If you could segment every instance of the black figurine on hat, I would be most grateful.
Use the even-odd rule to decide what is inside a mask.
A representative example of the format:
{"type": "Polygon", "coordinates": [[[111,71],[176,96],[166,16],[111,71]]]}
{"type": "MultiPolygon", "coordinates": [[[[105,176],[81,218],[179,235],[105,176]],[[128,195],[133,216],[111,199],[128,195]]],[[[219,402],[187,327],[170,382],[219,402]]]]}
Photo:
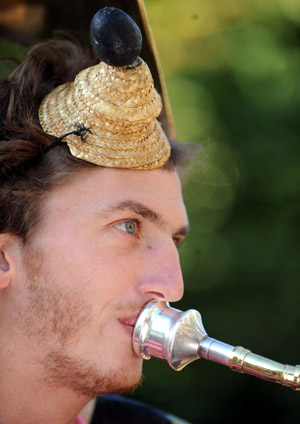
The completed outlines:
{"type": "Polygon", "coordinates": [[[91,22],[90,31],[91,43],[94,51],[97,57],[109,65],[120,67],[131,65],[134,63],[140,54],[142,46],[142,35],[140,29],[132,18],[126,13],[119,9],[111,7],[107,7],[98,11],[94,16],[91,22]]]}

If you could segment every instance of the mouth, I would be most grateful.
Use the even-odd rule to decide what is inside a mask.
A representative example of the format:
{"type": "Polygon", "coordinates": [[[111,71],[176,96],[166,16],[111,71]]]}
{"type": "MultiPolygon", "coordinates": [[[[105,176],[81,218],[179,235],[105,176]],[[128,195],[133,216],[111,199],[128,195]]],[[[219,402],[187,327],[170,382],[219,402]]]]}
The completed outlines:
{"type": "Polygon", "coordinates": [[[137,314],[136,316],[132,317],[119,318],[118,320],[125,330],[132,336],[133,334],[133,332],[137,318],[137,314]]]}

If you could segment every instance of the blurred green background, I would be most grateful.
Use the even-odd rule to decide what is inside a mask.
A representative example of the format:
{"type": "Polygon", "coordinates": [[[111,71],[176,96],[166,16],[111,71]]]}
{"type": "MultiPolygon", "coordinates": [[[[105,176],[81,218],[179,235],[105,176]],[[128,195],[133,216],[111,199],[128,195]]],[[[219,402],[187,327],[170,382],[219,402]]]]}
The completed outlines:
{"type": "MultiPolygon", "coordinates": [[[[197,163],[185,191],[185,197],[192,229],[191,234],[180,252],[185,282],[185,294],[183,300],[174,306],[183,309],[195,308],[200,311],[208,335],[233,345],[241,345],[256,353],[280,362],[294,365],[300,362],[300,260],[300,141],[300,4],[298,0],[190,0],[186,2],[174,0],[146,0],[148,14],[164,70],[179,140],[201,142],[204,152],[197,163]]],[[[195,423],[219,423],[258,422],[287,423],[300,421],[299,394],[287,388],[233,372],[227,368],[202,359],[190,365],[179,373],[173,372],[164,362],[152,360],[144,366],[145,381],[138,396],[195,423]]]]}
{"type": "MultiPolygon", "coordinates": [[[[165,75],[179,140],[201,143],[204,152],[197,160],[185,189],[185,195],[192,231],[186,243],[180,250],[185,283],[185,295],[181,302],[173,306],[183,309],[195,308],[201,312],[208,335],[233,345],[242,345],[256,353],[280,362],[294,365],[300,362],[300,284],[299,280],[300,228],[300,7],[300,0],[189,0],[185,2],[177,0],[145,0],[146,6],[165,75]]],[[[224,423],[254,422],[290,423],[300,421],[299,394],[289,389],[248,376],[235,373],[225,367],[202,359],[190,365],[178,374],[161,361],[153,360],[144,363],[144,385],[136,392],[135,397],[195,423],[224,423]]],[[[0,54],[4,55],[8,44],[0,41],[0,54]]],[[[35,0],[35,15],[44,13],[35,0]]],[[[75,13],[78,2],[74,1],[74,7],[68,13],[75,13]]],[[[16,47],[11,39],[10,52],[16,47]]],[[[87,8],[95,1],[84,2],[87,8]]],[[[14,56],[24,54],[17,49],[14,56]]]]}

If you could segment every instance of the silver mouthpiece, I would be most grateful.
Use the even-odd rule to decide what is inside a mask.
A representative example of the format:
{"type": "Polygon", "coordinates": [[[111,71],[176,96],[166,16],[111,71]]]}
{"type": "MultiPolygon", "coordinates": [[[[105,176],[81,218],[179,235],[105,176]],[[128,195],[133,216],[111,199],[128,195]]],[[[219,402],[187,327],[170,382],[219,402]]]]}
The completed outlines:
{"type": "Polygon", "coordinates": [[[204,358],[228,366],[234,371],[245,373],[273,382],[288,386],[295,390],[300,390],[300,365],[294,366],[284,365],[255,354],[242,347],[235,347],[209,337],[204,329],[200,313],[195,310],[181,311],[170,307],[168,303],[155,301],[151,301],[145,307],[140,314],[136,322],[133,334],[133,348],[137,356],[147,359],[154,357],[166,360],[171,368],[178,371],[182,370],[185,366],[199,358],[204,358]]]}

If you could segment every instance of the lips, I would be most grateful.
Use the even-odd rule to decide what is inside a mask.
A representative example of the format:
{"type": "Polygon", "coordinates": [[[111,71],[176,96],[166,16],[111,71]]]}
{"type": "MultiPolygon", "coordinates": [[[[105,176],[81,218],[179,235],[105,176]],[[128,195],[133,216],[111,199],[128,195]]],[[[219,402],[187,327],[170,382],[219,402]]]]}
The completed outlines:
{"type": "Polygon", "coordinates": [[[149,297],[145,296],[143,303],[139,304],[132,304],[132,306],[128,305],[127,313],[132,315],[120,317],[118,320],[123,327],[124,328],[129,332],[131,336],[133,335],[133,331],[137,320],[141,312],[145,306],[149,301],[153,300],[153,297],[149,297]]]}
{"type": "Polygon", "coordinates": [[[118,319],[120,323],[124,326],[126,330],[130,332],[131,336],[133,332],[133,331],[137,318],[137,316],[133,316],[135,317],[128,317],[120,318],[118,319]]]}

